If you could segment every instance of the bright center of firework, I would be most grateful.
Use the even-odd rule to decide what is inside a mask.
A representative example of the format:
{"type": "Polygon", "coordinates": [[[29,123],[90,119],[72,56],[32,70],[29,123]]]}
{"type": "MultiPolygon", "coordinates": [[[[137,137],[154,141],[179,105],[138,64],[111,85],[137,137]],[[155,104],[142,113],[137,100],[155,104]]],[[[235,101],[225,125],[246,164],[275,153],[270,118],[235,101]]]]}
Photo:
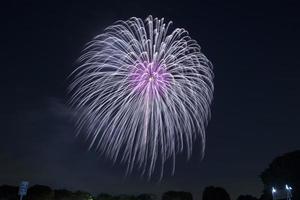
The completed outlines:
{"type": "Polygon", "coordinates": [[[150,90],[159,92],[163,92],[166,88],[170,81],[171,75],[165,70],[165,66],[157,64],[145,62],[143,63],[139,63],[134,66],[133,72],[131,76],[131,81],[134,88],[134,90],[140,91],[145,90],[150,90]]]}

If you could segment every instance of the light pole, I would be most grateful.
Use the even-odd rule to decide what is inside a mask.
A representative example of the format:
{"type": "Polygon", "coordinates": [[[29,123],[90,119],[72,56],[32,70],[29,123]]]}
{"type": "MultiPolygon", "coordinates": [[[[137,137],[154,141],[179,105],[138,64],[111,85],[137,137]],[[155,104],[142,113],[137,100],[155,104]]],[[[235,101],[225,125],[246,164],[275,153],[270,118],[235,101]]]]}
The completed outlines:
{"type": "Polygon", "coordinates": [[[20,197],[20,200],[22,200],[25,195],[27,194],[27,191],[29,183],[28,181],[22,181],[20,184],[19,188],[19,192],[18,193],[20,197]]]}
{"type": "Polygon", "coordinates": [[[276,200],[276,190],[273,186],[272,188],[272,194],[273,200],[276,200]]]}
{"type": "Polygon", "coordinates": [[[287,196],[287,200],[291,200],[292,195],[291,192],[292,188],[286,184],[285,187],[287,196]]]}

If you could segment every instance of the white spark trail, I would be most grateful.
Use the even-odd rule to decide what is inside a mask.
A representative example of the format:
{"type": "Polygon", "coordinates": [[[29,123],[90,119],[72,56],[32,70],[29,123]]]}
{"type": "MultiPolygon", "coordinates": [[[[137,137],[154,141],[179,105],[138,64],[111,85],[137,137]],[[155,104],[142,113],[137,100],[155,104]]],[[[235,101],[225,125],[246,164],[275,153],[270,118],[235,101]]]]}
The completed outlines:
{"type": "Polygon", "coordinates": [[[77,125],[79,133],[85,130],[90,141],[90,148],[95,148],[104,155],[112,160],[127,164],[127,174],[136,168],[143,170],[141,174],[147,174],[149,178],[154,173],[157,163],[161,164],[161,176],[163,176],[164,163],[171,158],[173,162],[173,174],[175,169],[175,154],[186,151],[188,159],[191,156],[195,139],[200,139],[202,143],[202,155],[204,154],[205,144],[205,128],[210,117],[210,106],[213,96],[213,77],[212,64],[201,51],[196,41],[191,38],[185,29],[179,28],[170,31],[171,22],[165,24],[164,19],[153,18],[149,16],[145,21],[135,17],[125,21],[119,21],[105,29],[104,33],[97,36],[86,46],[83,54],[79,59],[80,65],[71,75],[73,81],[70,86],[71,97],[70,104],[78,112],[77,125]]]}

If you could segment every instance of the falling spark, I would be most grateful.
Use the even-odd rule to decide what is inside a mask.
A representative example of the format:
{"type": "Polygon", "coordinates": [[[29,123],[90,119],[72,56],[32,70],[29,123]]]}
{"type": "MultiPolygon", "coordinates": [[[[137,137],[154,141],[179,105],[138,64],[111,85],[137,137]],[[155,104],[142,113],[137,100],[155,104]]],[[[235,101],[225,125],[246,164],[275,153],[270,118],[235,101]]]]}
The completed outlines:
{"type": "Polygon", "coordinates": [[[80,65],[72,74],[73,81],[70,86],[72,107],[77,111],[77,122],[78,132],[82,132],[83,128],[87,134],[87,138],[91,141],[90,148],[94,148],[114,161],[118,161],[126,164],[128,173],[137,168],[142,170],[142,174],[146,173],[150,178],[159,162],[163,177],[164,163],[171,158],[173,162],[173,174],[175,169],[175,154],[185,151],[188,159],[191,157],[194,140],[201,139],[202,156],[205,148],[205,128],[210,115],[210,106],[213,95],[213,79],[212,64],[201,51],[196,41],[191,38],[185,29],[179,28],[170,31],[171,22],[165,24],[164,19],[153,18],[149,16],[145,21],[139,18],[133,17],[126,21],[119,21],[105,29],[104,33],[95,37],[87,46],[79,60],[80,65]]]}

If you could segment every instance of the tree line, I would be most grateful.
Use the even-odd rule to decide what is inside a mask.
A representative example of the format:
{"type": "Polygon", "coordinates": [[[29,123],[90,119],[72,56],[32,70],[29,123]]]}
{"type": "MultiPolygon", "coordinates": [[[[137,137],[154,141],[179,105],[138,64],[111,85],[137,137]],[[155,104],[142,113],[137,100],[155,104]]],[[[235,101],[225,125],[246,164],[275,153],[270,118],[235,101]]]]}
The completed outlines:
{"type": "MultiPolygon", "coordinates": [[[[293,200],[300,199],[300,149],[289,153],[287,153],[274,159],[269,165],[260,175],[262,181],[264,186],[261,196],[258,198],[248,194],[239,196],[236,200],[271,200],[272,196],[271,191],[272,187],[280,188],[287,184],[292,187],[293,200]]],[[[127,195],[112,195],[104,193],[95,196],[87,192],[81,191],[77,191],[73,192],[65,189],[54,190],[47,186],[41,185],[34,185],[28,189],[28,194],[22,200],[193,200],[193,196],[190,192],[180,191],[169,191],[164,193],[159,197],[153,194],[127,195]]],[[[202,196],[202,200],[231,200],[230,195],[223,187],[209,186],[204,189],[202,196]]],[[[1,185],[0,188],[0,200],[18,200],[18,186],[1,185]]]]}

